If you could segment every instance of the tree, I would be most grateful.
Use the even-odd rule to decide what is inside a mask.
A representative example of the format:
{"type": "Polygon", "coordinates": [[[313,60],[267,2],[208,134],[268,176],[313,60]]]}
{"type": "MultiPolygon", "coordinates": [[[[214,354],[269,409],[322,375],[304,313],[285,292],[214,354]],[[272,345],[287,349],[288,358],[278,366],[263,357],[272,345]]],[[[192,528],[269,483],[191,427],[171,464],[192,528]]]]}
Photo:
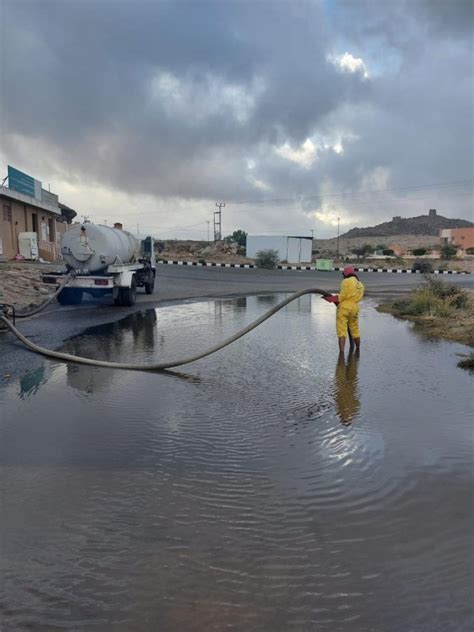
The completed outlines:
{"type": "Polygon", "coordinates": [[[450,244],[446,244],[442,246],[441,251],[441,258],[445,260],[449,260],[453,258],[457,253],[457,248],[454,246],[450,244]]]}
{"type": "Polygon", "coordinates": [[[258,268],[262,268],[271,269],[275,268],[279,260],[278,251],[273,249],[268,249],[266,250],[259,250],[256,254],[255,260],[258,268]]]}
{"type": "Polygon", "coordinates": [[[371,254],[374,252],[374,248],[370,244],[366,244],[361,247],[352,249],[351,252],[357,256],[357,258],[362,258],[369,254],[371,254]]]}
{"type": "Polygon", "coordinates": [[[232,235],[229,235],[224,238],[224,241],[228,243],[233,242],[237,243],[239,246],[244,247],[246,246],[247,233],[240,229],[233,232],[232,235]]]}

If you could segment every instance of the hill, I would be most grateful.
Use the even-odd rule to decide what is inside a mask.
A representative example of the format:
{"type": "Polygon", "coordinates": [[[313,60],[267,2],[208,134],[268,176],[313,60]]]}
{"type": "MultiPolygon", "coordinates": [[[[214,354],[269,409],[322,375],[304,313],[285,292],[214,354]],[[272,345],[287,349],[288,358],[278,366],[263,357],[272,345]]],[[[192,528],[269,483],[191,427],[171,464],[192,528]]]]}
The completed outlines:
{"type": "Polygon", "coordinates": [[[382,223],[372,227],[359,228],[357,227],[350,230],[341,236],[347,238],[376,237],[403,235],[417,235],[434,236],[438,237],[440,229],[469,227],[473,227],[474,223],[466,220],[458,219],[450,219],[437,214],[433,208],[428,215],[423,215],[411,218],[394,217],[391,221],[382,223]]]}

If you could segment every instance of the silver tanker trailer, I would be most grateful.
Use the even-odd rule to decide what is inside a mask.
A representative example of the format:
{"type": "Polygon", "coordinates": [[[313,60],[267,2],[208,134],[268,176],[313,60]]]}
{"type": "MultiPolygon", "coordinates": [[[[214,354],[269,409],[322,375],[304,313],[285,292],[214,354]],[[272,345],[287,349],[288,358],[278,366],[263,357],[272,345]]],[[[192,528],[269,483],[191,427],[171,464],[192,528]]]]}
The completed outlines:
{"type": "MultiPolygon", "coordinates": [[[[115,305],[130,306],[135,303],[137,287],[144,287],[146,294],[153,294],[156,269],[153,237],[148,237],[140,242],[132,234],[117,227],[112,228],[107,226],[86,223],[74,225],[63,234],[61,240],[61,252],[67,267],[67,273],[72,273],[70,279],[57,297],[59,302],[64,305],[80,304],[84,291],[96,297],[112,292],[115,305]]],[[[42,281],[47,284],[59,284],[64,277],[64,274],[43,274],[42,281]]]]}

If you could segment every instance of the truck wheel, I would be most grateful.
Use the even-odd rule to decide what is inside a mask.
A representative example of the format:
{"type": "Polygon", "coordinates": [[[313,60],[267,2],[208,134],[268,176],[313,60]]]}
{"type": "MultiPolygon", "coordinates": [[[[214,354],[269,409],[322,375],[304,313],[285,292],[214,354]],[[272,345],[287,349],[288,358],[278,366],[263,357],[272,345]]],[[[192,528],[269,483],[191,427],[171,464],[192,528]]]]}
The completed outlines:
{"type": "Polygon", "coordinates": [[[62,305],[78,305],[82,302],[83,292],[81,289],[71,288],[63,288],[57,297],[58,302],[62,305]]]}
{"type": "Polygon", "coordinates": [[[149,295],[153,294],[155,281],[155,276],[153,272],[150,272],[149,278],[150,280],[144,283],[145,291],[146,294],[149,295]]]}
{"type": "Polygon", "coordinates": [[[136,291],[137,291],[135,278],[133,275],[130,287],[122,288],[119,289],[119,293],[118,300],[120,306],[129,307],[133,306],[136,301],[136,291]]]}

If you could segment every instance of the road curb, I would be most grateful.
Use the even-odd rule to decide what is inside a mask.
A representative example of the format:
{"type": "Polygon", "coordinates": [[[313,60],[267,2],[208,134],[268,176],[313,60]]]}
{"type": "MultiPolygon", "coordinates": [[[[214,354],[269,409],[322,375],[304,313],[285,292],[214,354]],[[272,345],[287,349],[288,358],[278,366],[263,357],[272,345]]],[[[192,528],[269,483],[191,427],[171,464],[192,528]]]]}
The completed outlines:
{"type": "MultiPolygon", "coordinates": [[[[206,267],[220,267],[242,269],[257,269],[256,264],[223,263],[209,262],[184,261],[168,260],[161,260],[156,262],[158,264],[179,265],[183,266],[206,267]]],[[[407,274],[423,274],[420,270],[413,271],[410,269],[383,268],[362,267],[353,267],[356,272],[394,273],[407,274]]],[[[279,265],[275,269],[284,270],[289,270],[310,271],[319,272],[314,266],[301,266],[279,265]]],[[[430,274],[455,275],[460,275],[471,274],[467,271],[444,270],[433,270],[430,274]]],[[[329,270],[321,270],[321,272],[330,271],[342,271],[344,267],[336,267],[329,270]]]]}

